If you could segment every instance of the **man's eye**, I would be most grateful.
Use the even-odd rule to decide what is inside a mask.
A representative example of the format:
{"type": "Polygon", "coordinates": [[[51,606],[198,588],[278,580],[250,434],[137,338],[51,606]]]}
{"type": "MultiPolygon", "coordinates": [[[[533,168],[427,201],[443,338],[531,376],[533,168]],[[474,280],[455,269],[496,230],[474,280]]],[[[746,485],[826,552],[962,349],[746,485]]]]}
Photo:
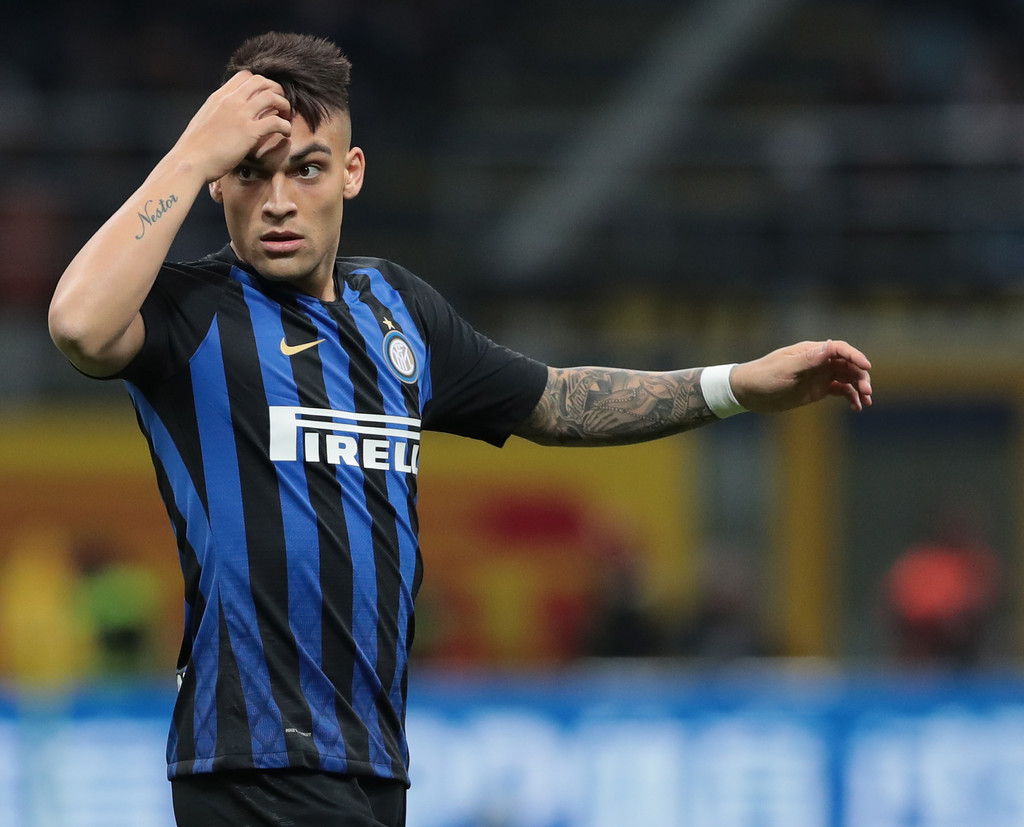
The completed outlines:
{"type": "Polygon", "coordinates": [[[235,175],[241,180],[250,180],[255,176],[252,168],[245,166],[238,166],[235,171],[235,175]]]}
{"type": "Polygon", "coordinates": [[[303,179],[311,179],[317,177],[322,171],[318,165],[314,164],[305,164],[298,168],[297,172],[299,177],[303,179]]]}

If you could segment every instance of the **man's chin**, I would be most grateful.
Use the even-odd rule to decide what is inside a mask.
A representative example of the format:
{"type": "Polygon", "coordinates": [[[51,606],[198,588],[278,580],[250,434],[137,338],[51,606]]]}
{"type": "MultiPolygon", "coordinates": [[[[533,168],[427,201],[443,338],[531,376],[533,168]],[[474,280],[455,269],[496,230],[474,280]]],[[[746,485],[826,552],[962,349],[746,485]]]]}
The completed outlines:
{"type": "Polygon", "coordinates": [[[259,273],[265,278],[272,281],[290,282],[303,279],[307,274],[307,270],[293,257],[276,256],[272,257],[263,255],[255,257],[253,264],[259,273]]]}
{"type": "Polygon", "coordinates": [[[272,265],[265,265],[257,268],[261,275],[269,281],[290,282],[299,280],[304,276],[294,268],[283,268],[272,265]]]}

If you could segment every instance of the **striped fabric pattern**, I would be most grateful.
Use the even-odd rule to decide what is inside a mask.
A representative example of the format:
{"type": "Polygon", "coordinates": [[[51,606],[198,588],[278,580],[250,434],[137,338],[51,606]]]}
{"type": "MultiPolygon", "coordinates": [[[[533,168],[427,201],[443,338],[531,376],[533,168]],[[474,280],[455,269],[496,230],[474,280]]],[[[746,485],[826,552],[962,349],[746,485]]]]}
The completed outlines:
{"type": "Polygon", "coordinates": [[[151,450],[159,482],[176,532],[186,586],[186,630],[180,689],[168,748],[169,776],[231,768],[300,766],[406,780],[408,753],[403,727],[413,603],[421,575],[415,505],[420,423],[429,392],[429,369],[411,383],[399,368],[427,364],[427,346],[404,300],[376,268],[358,268],[347,275],[341,300],[328,304],[293,293],[283,298],[239,267],[232,267],[206,334],[183,370],[153,389],[127,384],[151,450]],[[394,333],[402,337],[404,362],[396,369],[386,352],[385,339],[394,333]],[[317,345],[288,356],[285,348],[318,341],[317,345]],[[274,439],[280,460],[270,459],[274,439]]]}

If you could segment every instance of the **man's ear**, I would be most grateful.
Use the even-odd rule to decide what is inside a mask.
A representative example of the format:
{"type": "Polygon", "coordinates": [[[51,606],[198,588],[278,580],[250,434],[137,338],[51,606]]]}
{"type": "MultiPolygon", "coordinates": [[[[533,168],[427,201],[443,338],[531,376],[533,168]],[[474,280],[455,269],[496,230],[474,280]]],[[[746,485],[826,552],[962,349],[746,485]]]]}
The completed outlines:
{"type": "Polygon", "coordinates": [[[363,183],[365,170],[365,155],[360,147],[351,147],[346,156],[346,172],[347,176],[343,194],[344,199],[354,198],[360,191],[363,183]]]}
{"type": "Polygon", "coordinates": [[[223,195],[220,180],[218,179],[208,184],[209,192],[212,199],[216,202],[222,204],[223,202],[223,195]]]}

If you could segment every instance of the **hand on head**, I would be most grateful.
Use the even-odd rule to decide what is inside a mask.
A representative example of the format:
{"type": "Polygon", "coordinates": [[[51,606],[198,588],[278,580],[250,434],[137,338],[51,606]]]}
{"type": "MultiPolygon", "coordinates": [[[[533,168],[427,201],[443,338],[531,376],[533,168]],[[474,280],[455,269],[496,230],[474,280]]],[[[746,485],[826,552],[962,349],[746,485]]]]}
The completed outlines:
{"type": "Polygon", "coordinates": [[[243,70],[235,74],[222,86],[210,95],[192,119],[176,145],[176,150],[202,170],[207,181],[216,180],[231,171],[247,156],[261,157],[276,147],[291,134],[291,106],[280,84],[265,77],[243,70]]]}

